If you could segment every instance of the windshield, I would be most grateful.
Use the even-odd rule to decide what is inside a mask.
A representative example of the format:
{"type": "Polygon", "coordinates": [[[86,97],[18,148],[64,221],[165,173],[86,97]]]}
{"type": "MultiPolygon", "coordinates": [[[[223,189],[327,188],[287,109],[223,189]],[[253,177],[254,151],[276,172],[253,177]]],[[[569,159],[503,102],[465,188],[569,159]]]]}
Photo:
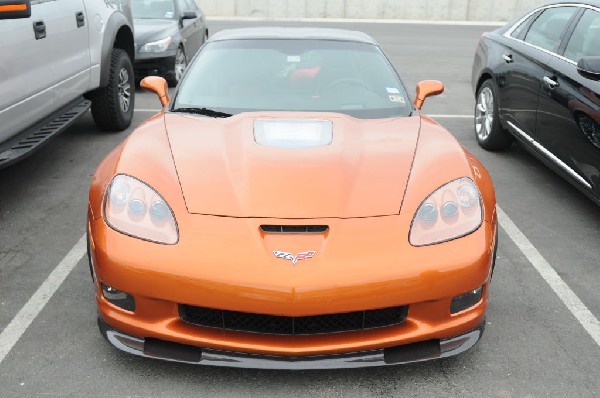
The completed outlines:
{"type": "Polygon", "coordinates": [[[175,8],[173,0],[132,0],[131,5],[133,19],[171,19],[175,18],[175,8]]]}
{"type": "Polygon", "coordinates": [[[412,107],[396,72],[377,46],[363,43],[320,40],[234,40],[208,43],[190,67],[179,89],[173,110],[199,108],[230,114],[248,111],[303,111],[338,112],[361,118],[385,118],[411,115],[412,107]]]}

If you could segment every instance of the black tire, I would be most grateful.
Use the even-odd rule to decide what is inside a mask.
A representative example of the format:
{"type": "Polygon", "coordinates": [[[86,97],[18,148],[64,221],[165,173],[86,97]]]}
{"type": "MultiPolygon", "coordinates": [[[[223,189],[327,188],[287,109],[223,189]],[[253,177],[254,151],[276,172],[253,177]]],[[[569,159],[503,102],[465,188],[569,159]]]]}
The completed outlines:
{"type": "Polygon", "coordinates": [[[491,151],[498,151],[506,149],[512,144],[514,137],[505,129],[502,126],[499,119],[498,104],[498,97],[497,92],[492,80],[486,80],[480,87],[477,93],[474,114],[474,118],[475,136],[480,146],[485,149],[491,151]]]}
{"type": "Polygon", "coordinates": [[[182,75],[183,71],[178,72],[178,63],[179,57],[183,57],[184,63],[187,68],[187,58],[184,49],[181,47],[179,47],[176,54],[175,59],[173,70],[169,72],[166,78],[169,87],[176,87],[179,82],[182,75]]]}
{"type": "Polygon", "coordinates": [[[493,260],[491,273],[490,277],[490,281],[492,280],[495,268],[497,257],[497,252],[499,244],[498,241],[498,231],[499,225],[496,226],[495,242],[495,246],[493,252],[493,260]]]}
{"type": "Polygon", "coordinates": [[[98,88],[88,96],[92,102],[91,110],[93,118],[98,128],[105,131],[122,131],[129,127],[133,118],[134,107],[135,103],[135,85],[134,74],[132,64],[128,55],[124,50],[118,49],[113,49],[111,56],[109,75],[109,80],[107,86],[98,88]],[[125,97],[129,99],[125,105],[121,104],[126,102],[125,97]]]}

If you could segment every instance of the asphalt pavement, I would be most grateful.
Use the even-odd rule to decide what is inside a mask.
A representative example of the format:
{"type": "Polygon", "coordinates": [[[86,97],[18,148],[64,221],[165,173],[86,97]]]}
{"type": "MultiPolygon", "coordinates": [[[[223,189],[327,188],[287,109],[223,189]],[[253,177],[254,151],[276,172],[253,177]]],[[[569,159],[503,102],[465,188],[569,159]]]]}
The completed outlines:
{"type": "MultiPolygon", "coordinates": [[[[472,350],[460,356],[439,361],[394,367],[347,370],[294,372],[227,369],[176,364],[131,356],[118,351],[103,340],[96,326],[96,310],[87,260],[82,257],[43,309],[32,319],[28,328],[0,363],[0,397],[62,396],[133,396],[137,397],[232,396],[309,396],[542,397],[590,397],[600,395],[600,347],[573,312],[538,271],[507,229],[500,229],[498,257],[484,337],[472,350]]],[[[423,111],[440,116],[437,120],[486,166],[493,176],[499,205],[596,321],[600,316],[600,208],[516,144],[501,154],[482,151],[475,141],[471,118],[474,100],[470,85],[471,63],[481,33],[494,27],[403,24],[335,24],[324,25],[365,31],[375,37],[390,56],[411,93],[420,79],[439,79],[447,85],[445,94],[427,100],[423,111]]],[[[100,133],[88,115],[33,156],[0,172],[0,331],[6,328],[85,232],[88,184],[97,163],[160,106],[153,94],[138,92],[134,125],[126,132],[115,134],[100,133]]],[[[250,22],[213,22],[208,25],[212,33],[224,28],[257,25],[250,22]]],[[[293,23],[302,26],[323,24],[293,23]]]]}

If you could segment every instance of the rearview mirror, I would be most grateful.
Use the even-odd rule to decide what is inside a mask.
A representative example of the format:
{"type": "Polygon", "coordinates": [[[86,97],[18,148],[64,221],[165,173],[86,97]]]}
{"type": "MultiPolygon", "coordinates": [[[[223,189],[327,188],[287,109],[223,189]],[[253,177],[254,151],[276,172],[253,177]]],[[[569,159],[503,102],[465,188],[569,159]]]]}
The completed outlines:
{"type": "Polygon", "coordinates": [[[580,59],[577,65],[577,70],[580,75],[589,79],[594,80],[600,80],[600,56],[591,56],[589,57],[584,57],[580,59]]]}
{"type": "Polygon", "coordinates": [[[196,19],[198,16],[196,12],[194,11],[184,11],[181,16],[182,21],[183,20],[188,19],[196,19]]]}
{"type": "Polygon", "coordinates": [[[416,91],[416,98],[414,104],[417,109],[421,109],[426,98],[432,96],[438,95],[444,92],[444,85],[440,81],[434,80],[426,80],[418,83],[416,91]]]}
{"type": "Polygon", "coordinates": [[[163,108],[167,105],[169,101],[168,90],[168,85],[165,79],[161,77],[153,76],[148,76],[141,81],[140,86],[144,89],[156,93],[160,100],[161,104],[163,108]]]}
{"type": "Polygon", "coordinates": [[[29,18],[31,15],[31,7],[30,0],[0,0],[0,20],[7,19],[18,19],[29,18]]]}

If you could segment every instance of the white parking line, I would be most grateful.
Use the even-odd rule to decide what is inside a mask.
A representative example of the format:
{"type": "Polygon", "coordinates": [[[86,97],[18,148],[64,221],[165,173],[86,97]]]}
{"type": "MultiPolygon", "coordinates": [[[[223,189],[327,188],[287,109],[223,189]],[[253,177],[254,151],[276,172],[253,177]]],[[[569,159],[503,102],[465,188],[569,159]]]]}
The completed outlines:
{"type": "Polygon", "coordinates": [[[497,206],[498,219],[501,226],[533,266],[579,322],[595,341],[598,346],[600,346],[600,322],[570,288],[527,238],[518,228],[500,207],[497,206]]]}
{"type": "Polygon", "coordinates": [[[435,119],[442,119],[446,118],[451,119],[473,119],[474,115],[459,115],[439,114],[440,115],[432,114],[425,114],[425,116],[435,119]]]}
{"type": "MultiPolygon", "coordinates": [[[[77,264],[86,253],[86,237],[84,234],[63,259],[50,274],[38,289],[7,326],[0,335],[0,365],[27,329],[43,309],[77,264]]],[[[497,209],[499,220],[501,226],[533,266],[539,273],[593,339],[600,347],[600,322],[560,277],[552,267],[498,205],[497,209]]]]}
{"type": "Polygon", "coordinates": [[[86,252],[86,237],[84,234],[64,258],[50,274],[38,289],[2,332],[0,335],[0,364],[2,362],[30,325],[42,310],[70,273],[86,252]]]}

